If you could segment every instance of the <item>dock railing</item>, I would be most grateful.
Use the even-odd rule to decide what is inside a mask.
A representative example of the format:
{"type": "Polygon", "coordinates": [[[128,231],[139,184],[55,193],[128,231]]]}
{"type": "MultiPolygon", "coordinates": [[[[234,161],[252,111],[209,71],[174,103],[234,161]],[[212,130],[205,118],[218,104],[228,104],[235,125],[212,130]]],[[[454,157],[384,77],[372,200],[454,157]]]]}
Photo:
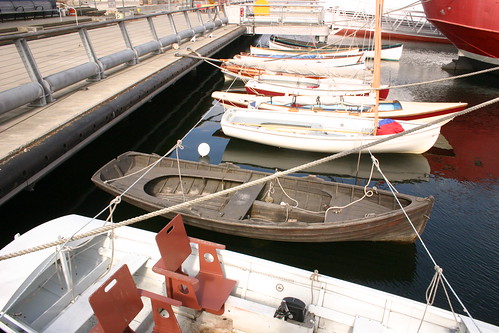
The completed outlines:
{"type": "MultiPolygon", "coordinates": [[[[394,10],[383,14],[382,21],[383,29],[394,33],[399,32],[404,33],[423,34],[435,36],[443,36],[427,19],[424,11],[406,10],[394,10]]],[[[340,27],[351,29],[374,29],[374,15],[365,11],[352,11],[343,9],[339,7],[336,7],[327,9],[325,22],[340,27]]]]}
{"type": "Polygon", "coordinates": [[[261,4],[257,1],[254,3],[243,3],[239,4],[240,8],[239,24],[256,24],[260,23],[269,24],[315,24],[317,25],[324,24],[324,16],[325,8],[321,5],[307,3],[292,1],[268,1],[268,4],[261,4]]]}
{"type": "Polygon", "coordinates": [[[201,35],[207,34],[228,22],[223,4],[210,6],[142,15],[129,18],[88,23],[32,32],[0,36],[0,115],[27,104],[34,106],[42,106],[52,102],[69,87],[88,80],[104,80],[107,74],[139,63],[143,58],[158,55],[185,42],[192,40],[201,35]],[[48,38],[51,43],[45,43],[48,38]]]}

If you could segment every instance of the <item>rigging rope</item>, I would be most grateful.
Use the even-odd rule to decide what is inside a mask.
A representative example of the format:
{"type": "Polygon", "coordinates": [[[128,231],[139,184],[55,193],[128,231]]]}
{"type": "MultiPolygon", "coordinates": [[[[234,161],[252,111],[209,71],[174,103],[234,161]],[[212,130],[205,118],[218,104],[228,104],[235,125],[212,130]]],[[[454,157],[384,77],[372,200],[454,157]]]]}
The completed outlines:
{"type": "MultiPolygon", "coordinates": [[[[458,112],[418,126],[400,133],[394,134],[370,143],[359,146],[350,150],[334,154],[284,171],[280,171],[268,176],[228,189],[203,197],[198,198],[172,206],[148,213],[113,224],[105,226],[80,234],[75,235],[69,238],[65,238],[19,251],[6,254],[0,256],[0,261],[41,250],[72,241],[104,233],[113,229],[126,226],[168,213],[180,210],[207,200],[227,195],[236,191],[275,179],[282,176],[298,172],[305,169],[363,150],[366,150],[371,147],[397,138],[422,129],[451,119],[458,116],[466,114],[495,103],[499,102],[499,97],[496,98],[458,112]]],[[[167,155],[166,153],[163,158],[167,155]]]]}

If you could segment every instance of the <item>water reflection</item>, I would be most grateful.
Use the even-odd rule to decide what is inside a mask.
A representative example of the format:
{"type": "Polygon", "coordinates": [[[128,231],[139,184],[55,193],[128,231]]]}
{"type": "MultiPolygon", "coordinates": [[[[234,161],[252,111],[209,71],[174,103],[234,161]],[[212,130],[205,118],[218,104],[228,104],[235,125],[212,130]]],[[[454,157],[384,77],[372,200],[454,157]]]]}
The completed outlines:
{"type": "MultiPolygon", "coordinates": [[[[326,157],[327,154],[304,152],[263,145],[247,141],[231,138],[223,151],[222,161],[270,169],[285,170],[326,157]]],[[[376,154],[375,156],[378,160],[383,173],[391,182],[427,181],[430,173],[430,166],[426,158],[419,154],[376,154]]],[[[336,175],[342,177],[351,177],[369,179],[372,167],[372,161],[369,154],[353,154],[341,158],[317,165],[301,172],[322,175],[336,175]]],[[[383,177],[375,167],[371,179],[383,179],[383,177]]]]}
{"type": "Polygon", "coordinates": [[[432,174],[447,178],[451,178],[462,181],[486,182],[495,181],[499,178],[499,156],[497,153],[497,144],[499,141],[499,134],[496,129],[499,128],[499,106],[492,106],[479,110],[474,113],[458,117],[449,123],[442,127],[441,132],[449,142],[451,149],[445,150],[431,150],[424,154],[429,162],[432,174]]]}

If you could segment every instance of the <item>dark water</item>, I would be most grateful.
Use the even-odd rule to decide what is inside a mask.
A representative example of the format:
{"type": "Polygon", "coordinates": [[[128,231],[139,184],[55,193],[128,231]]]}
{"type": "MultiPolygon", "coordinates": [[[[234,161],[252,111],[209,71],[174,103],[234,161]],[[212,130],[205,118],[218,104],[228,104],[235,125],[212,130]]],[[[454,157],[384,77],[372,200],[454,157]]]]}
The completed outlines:
{"type": "MultiPolygon", "coordinates": [[[[443,143],[423,155],[378,155],[381,168],[400,192],[421,196],[434,195],[436,203],[422,238],[432,257],[443,270],[452,287],[474,318],[499,325],[499,256],[498,181],[499,105],[493,105],[456,119],[442,127],[443,143]]],[[[209,158],[212,163],[230,161],[247,168],[271,171],[275,168],[284,169],[325,155],[272,148],[227,138],[220,134],[219,121],[224,109],[212,102],[211,91],[224,88],[223,76],[207,64],[123,121],[39,182],[31,192],[23,192],[0,207],[3,246],[17,231],[21,233],[47,220],[69,213],[95,216],[112,198],[93,186],[89,178],[98,168],[121,153],[131,150],[164,154],[182,137],[197,125],[183,140],[184,149],[179,152],[182,159],[198,160],[197,145],[206,141],[211,147],[209,158]]],[[[190,235],[226,244],[229,249],[296,266],[376,288],[424,302],[425,291],[434,273],[433,263],[421,242],[409,245],[359,242],[306,244],[273,242],[241,238],[188,227],[190,235]]],[[[383,81],[392,85],[433,80],[450,76],[440,68],[457,56],[453,47],[432,44],[406,43],[401,62],[383,63],[383,81]]],[[[390,91],[392,99],[422,101],[465,101],[471,106],[499,96],[498,76],[481,76],[390,91]]],[[[369,157],[363,156],[357,171],[357,155],[309,171],[334,181],[363,184],[371,166],[369,157]]],[[[122,202],[115,214],[115,221],[139,215],[143,212],[122,202]]],[[[135,225],[140,228],[158,231],[165,223],[164,219],[156,218],[135,225]]],[[[444,293],[440,288],[435,305],[447,308],[444,293]]],[[[386,183],[376,176],[371,184],[386,189],[386,183]]],[[[454,309],[461,309],[452,295],[454,309]]]]}

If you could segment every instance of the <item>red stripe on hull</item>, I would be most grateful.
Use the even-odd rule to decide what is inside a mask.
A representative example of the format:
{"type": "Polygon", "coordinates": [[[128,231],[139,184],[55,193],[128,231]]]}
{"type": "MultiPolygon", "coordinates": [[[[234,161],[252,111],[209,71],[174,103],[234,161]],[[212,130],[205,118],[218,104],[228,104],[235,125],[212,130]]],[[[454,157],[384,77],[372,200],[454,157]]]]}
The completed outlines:
{"type": "MultiPolygon", "coordinates": [[[[431,42],[435,43],[452,44],[447,38],[443,37],[421,35],[397,33],[382,31],[382,39],[391,40],[393,39],[405,41],[410,41],[431,42]]],[[[349,36],[362,37],[373,38],[374,31],[370,30],[364,30],[348,29],[344,28],[340,30],[334,35],[345,36],[349,36]]]]}
{"type": "MultiPolygon", "coordinates": [[[[271,96],[285,96],[285,93],[282,93],[274,91],[268,91],[266,90],[253,88],[245,87],[246,90],[248,94],[256,95],[271,96]]],[[[389,91],[389,89],[382,89],[384,90],[380,90],[380,99],[384,100],[388,97],[389,91]]],[[[357,96],[368,96],[368,93],[364,94],[357,94],[357,96]]]]}
{"type": "Polygon", "coordinates": [[[247,93],[255,95],[272,96],[283,96],[286,94],[273,91],[268,91],[260,89],[250,88],[246,87],[245,90],[246,88],[247,93]]]}
{"type": "MultiPolygon", "coordinates": [[[[453,108],[436,112],[432,112],[424,114],[415,115],[407,116],[393,116],[389,117],[390,119],[407,121],[418,120],[437,116],[441,116],[450,114],[464,110],[465,107],[455,107],[457,108],[453,108]]],[[[244,108],[248,106],[245,104],[228,101],[222,100],[218,100],[224,104],[225,106],[234,107],[240,107],[244,108]]]]}
{"type": "Polygon", "coordinates": [[[456,108],[451,108],[451,109],[428,113],[408,116],[403,116],[389,117],[392,119],[409,121],[422,119],[429,118],[437,116],[441,116],[450,114],[458,112],[462,110],[466,107],[458,107],[456,108]]]}

